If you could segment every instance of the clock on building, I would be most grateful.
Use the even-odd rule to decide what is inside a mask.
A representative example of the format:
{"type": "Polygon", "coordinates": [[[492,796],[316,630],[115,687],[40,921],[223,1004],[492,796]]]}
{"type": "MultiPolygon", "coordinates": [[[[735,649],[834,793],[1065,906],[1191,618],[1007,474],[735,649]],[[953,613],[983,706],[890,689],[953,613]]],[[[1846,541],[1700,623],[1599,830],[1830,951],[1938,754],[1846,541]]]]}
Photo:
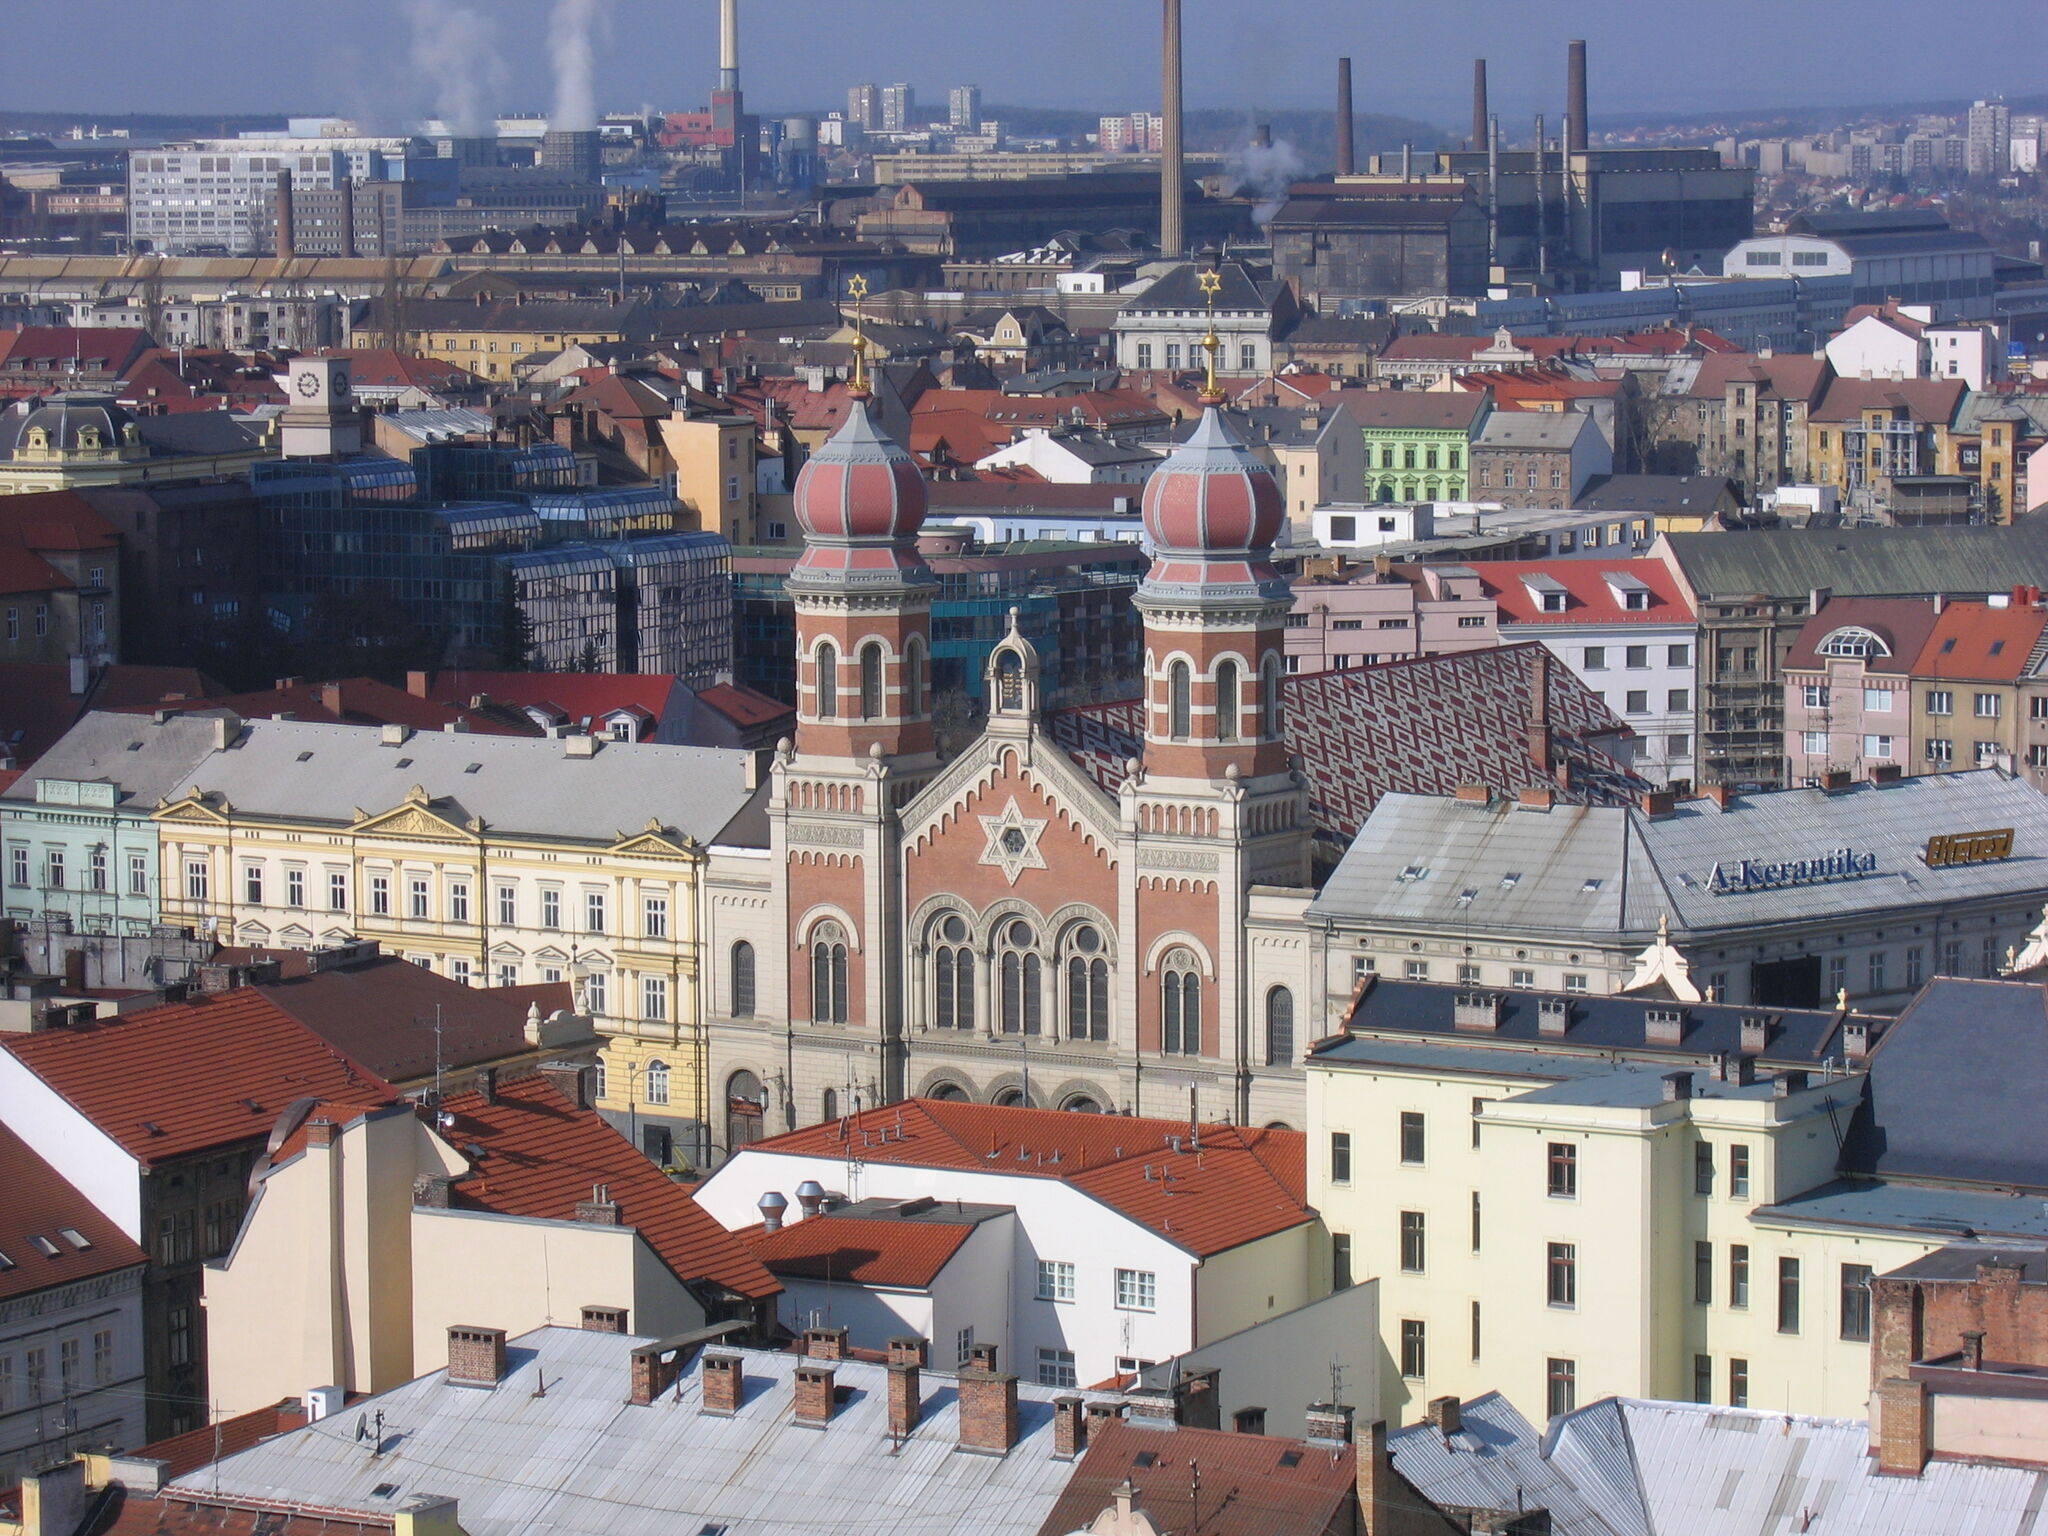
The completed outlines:
{"type": "Polygon", "coordinates": [[[300,374],[295,385],[298,392],[309,400],[320,393],[320,380],[317,373],[309,371],[300,374]]]}

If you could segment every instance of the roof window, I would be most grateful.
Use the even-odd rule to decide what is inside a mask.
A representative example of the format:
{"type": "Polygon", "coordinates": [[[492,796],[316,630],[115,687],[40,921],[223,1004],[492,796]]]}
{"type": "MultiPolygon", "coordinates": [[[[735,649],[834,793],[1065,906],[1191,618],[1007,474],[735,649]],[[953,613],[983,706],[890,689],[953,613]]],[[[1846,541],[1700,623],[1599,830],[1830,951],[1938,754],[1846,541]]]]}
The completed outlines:
{"type": "Polygon", "coordinates": [[[75,1228],[67,1226],[58,1229],[59,1235],[75,1248],[80,1251],[86,1251],[91,1249],[94,1244],[75,1228]]]}

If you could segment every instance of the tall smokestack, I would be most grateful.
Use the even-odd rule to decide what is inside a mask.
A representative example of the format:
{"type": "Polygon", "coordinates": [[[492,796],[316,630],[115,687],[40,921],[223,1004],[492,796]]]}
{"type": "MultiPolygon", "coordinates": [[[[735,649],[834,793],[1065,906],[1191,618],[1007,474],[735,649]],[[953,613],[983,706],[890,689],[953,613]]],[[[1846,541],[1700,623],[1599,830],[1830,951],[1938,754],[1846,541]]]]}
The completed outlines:
{"type": "Polygon", "coordinates": [[[1471,147],[1477,150],[1487,142],[1489,115],[1487,73],[1487,61],[1483,58],[1474,60],[1471,147]]]}
{"type": "Polygon", "coordinates": [[[1571,40],[1568,44],[1568,111],[1570,124],[1566,148],[1568,153],[1584,153],[1588,147],[1588,95],[1586,65],[1586,44],[1584,40],[1571,40]]]}
{"type": "Polygon", "coordinates": [[[292,174],[288,169],[277,172],[275,196],[275,212],[276,228],[275,249],[277,258],[282,262],[293,260],[295,252],[295,235],[292,174]]]}
{"type": "Polygon", "coordinates": [[[1487,238],[1489,267],[1500,261],[1499,222],[1500,131],[1497,117],[1488,118],[1486,126],[1487,182],[1487,238]]]}
{"type": "Polygon", "coordinates": [[[730,92],[738,90],[738,0],[720,0],[720,90],[730,92]]]}
{"type": "Polygon", "coordinates": [[[1340,57],[1337,62],[1336,143],[1336,174],[1342,176],[1354,174],[1354,134],[1352,80],[1352,60],[1348,57],[1340,57]]]}
{"type": "Polygon", "coordinates": [[[1161,197],[1161,255],[1172,258],[1182,257],[1186,249],[1183,202],[1182,73],[1181,0],[1164,0],[1163,39],[1161,197]]]}
{"type": "Polygon", "coordinates": [[[1261,121],[1255,125],[1253,142],[1255,147],[1269,150],[1272,146],[1272,132],[1270,123],[1261,121]]]}
{"type": "Polygon", "coordinates": [[[1536,267],[1539,275],[1548,275],[1547,185],[1545,123],[1544,115],[1540,113],[1535,115],[1534,126],[1535,139],[1534,170],[1536,236],[1536,267]]]}

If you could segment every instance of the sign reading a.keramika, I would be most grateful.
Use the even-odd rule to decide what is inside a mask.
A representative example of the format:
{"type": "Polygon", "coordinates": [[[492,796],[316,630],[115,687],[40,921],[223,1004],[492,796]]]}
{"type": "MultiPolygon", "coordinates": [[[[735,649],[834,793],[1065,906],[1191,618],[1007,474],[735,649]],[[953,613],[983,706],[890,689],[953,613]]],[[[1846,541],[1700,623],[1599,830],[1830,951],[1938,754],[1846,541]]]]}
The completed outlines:
{"type": "Polygon", "coordinates": [[[1716,862],[1708,883],[1708,890],[1715,895],[1747,892],[1857,878],[1877,871],[1877,854],[1860,852],[1847,845],[1817,857],[1782,861],[1744,859],[1732,862],[1716,862]]]}

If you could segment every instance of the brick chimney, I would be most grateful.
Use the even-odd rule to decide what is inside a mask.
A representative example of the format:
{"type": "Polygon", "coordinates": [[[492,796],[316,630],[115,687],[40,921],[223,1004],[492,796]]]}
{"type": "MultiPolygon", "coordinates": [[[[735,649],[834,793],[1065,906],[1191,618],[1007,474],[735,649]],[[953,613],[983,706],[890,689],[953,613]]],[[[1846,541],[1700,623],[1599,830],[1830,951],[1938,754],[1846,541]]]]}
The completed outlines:
{"type": "Polygon", "coordinates": [[[803,1337],[803,1351],[810,1359],[836,1362],[848,1358],[849,1331],[845,1326],[835,1327],[814,1327],[805,1330],[803,1337]]]}
{"type": "Polygon", "coordinates": [[[1016,1375],[996,1369],[996,1350],[994,1345],[977,1345],[974,1349],[974,1363],[959,1370],[957,1377],[959,1427],[957,1446],[962,1450],[983,1454],[1004,1455],[1016,1444],[1018,1421],[1018,1396],[1016,1375]]]}
{"type": "Polygon", "coordinates": [[[1845,1058],[1850,1061],[1862,1061],[1868,1058],[1871,1041],[1871,1028],[1868,1019],[1848,1018],[1843,1021],[1842,1030],[1843,1047],[1845,1058]]]}
{"type": "Polygon", "coordinates": [[[1686,1032],[1687,1020],[1684,1010],[1676,1008],[1650,1008],[1645,1011],[1645,1038],[1647,1044],[1675,1046],[1682,1043],[1686,1032]]]}
{"type": "Polygon", "coordinates": [[[492,1387],[504,1376],[506,1365],[506,1332],[502,1329],[455,1325],[447,1329],[448,1358],[446,1378],[449,1384],[492,1387]]]}
{"type": "Polygon", "coordinates": [[[1350,1405],[1327,1403],[1313,1403],[1308,1406],[1305,1416],[1305,1439],[1312,1442],[1330,1444],[1349,1444],[1352,1438],[1354,1409],[1350,1405]]]}
{"type": "Polygon", "coordinates": [[[1429,1400],[1427,1407],[1427,1419],[1446,1437],[1459,1433],[1462,1428],[1462,1403],[1459,1397],[1446,1395],[1429,1400]]]}
{"type": "Polygon", "coordinates": [[[1561,997],[1540,998],[1537,1005],[1539,1035],[1548,1038],[1562,1038],[1569,1033],[1571,1006],[1569,1000],[1561,997]]]}
{"type": "Polygon", "coordinates": [[[1498,1030],[1501,1019],[1501,999],[1497,994],[1478,992],[1461,992],[1454,997],[1453,1020],[1455,1029],[1494,1032],[1498,1030]]]}
{"type": "Polygon", "coordinates": [[[344,714],[343,685],[337,681],[321,684],[319,691],[322,707],[330,713],[338,716],[344,714]]]}
{"type": "Polygon", "coordinates": [[[1963,1330],[1961,1334],[1961,1346],[1962,1368],[1973,1371],[1982,1371],[1984,1362],[1984,1330],[1963,1330]]]}
{"type": "MultiPolygon", "coordinates": [[[[659,1344],[648,1344],[635,1349],[630,1356],[630,1378],[629,1401],[634,1406],[649,1406],[674,1385],[684,1366],[686,1357],[682,1350],[673,1348],[665,1349],[659,1344]]],[[[605,1309],[584,1308],[585,1327],[589,1329],[591,1313],[605,1309]]],[[[620,1312],[621,1327],[615,1331],[623,1332],[624,1313],[620,1312]]],[[[707,1402],[709,1376],[707,1372],[707,1402]]]]}
{"type": "Polygon", "coordinates": [[[1083,1400],[1076,1396],[1060,1396],[1053,1401],[1054,1447],[1053,1455],[1056,1459],[1071,1460],[1079,1456],[1086,1447],[1086,1429],[1083,1411],[1083,1400]]]}
{"type": "Polygon", "coordinates": [[[1384,1420],[1375,1420],[1355,1439],[1355,1488],[1360,1512],[1366,1531],[1376,1533],[1394,1530],[1397,1509],[1407,1501],[1396,1479],[1388,1449],[1387,1425],[1384,1420]]]}
{"type": "Polygon", "coordinates": [[[1929,1457],[1929,1416],[1925,1383],[1893,1376],[1878,1384],[1872,1426],[1877,1472],[1882,1475],[1919,1477],[1929,1457]]]}
{"type": "Polygon", "coordinates": [[[474,1082],[476,1090],[484,1103],[489,1105],[498,1103],[498,1075],[496,1067],[486,1066],[477,1071],[474,1082]]]}
{"type": "Polygon", "coordinates": [[[1528,750],[1532,761],[1539,771],[1549,774],[1555,765],[1548,704],[1550,657],[1546,650],[1538,648],[1531,660],[1531,694],[1527,736],[1528,750]]]}
{"type": "Polygon", "coordinates": [[[796,1424],[823,1428],[830,1421],[834,1402],[836,1367],[826,1364],[807,1363],[797,1366],[794,1372],[794,1398],[793,1419],[796,1424]]]}
{"type": "Polygon", "coordinates": [[[627,1308],[587,1305],[581,1309],[581,1325],[583,1330],[615,1334],[629,1333],[627,1308]]]}
{"type": "Polygon", "coordinates": [[[588,1200],[578,1201],[574,1209],[574,1219],[580,1223],[603,1226],[619,1226],[621,1222],[621,1207],[609,1197],[608,1185],[598,1184],[593,1186],[588,1200]]]}
{"type": "Polygon", "coordinates": [[[593,1103],[590,1080],[591,1070],[589,1066],[567,1061],[550,1061],[539,1064],[538,1071],[542,1077],[577,1108],[588,1109],[593,1103]]]}
{"type": "Polygon", "coordinates": [[[1667,1103],[1688,1101],[1693,1097],[1693,1073],[1689,1071],[1680,1071],[1665,1074],[1662,1079],[1662,1100],[1667,1103]]]}
{"type": "Polygon", "coordinates": [[[1772,1027],[1769,1015],[1754,1014],[1742,1016],[1740,1020],[1740,1049],[1753,1054],[1764,1052],[1769,1045],[1772,1027]]]}
{"type": "Polygon", "coordinates": [[[921,1369],[924,1357],[924,1341],[920,1338],[897,1337],[889,1340],[887,1348],[887,1411],[888,1433],[892,1440],[901,1441],[913,1433],[921,1419],[921,1369]]]}
{"type": "Polygon", "coordinates": [[[702,1394],[701,1412],[712,1416],[731,1417],[737,1414],[744,1400],[744,1358],[736,1354],[707,1352],[702,1358],[701,1382],[702,1394]]]}
{"type": "Polygon", "coordinates": [[[428,696],[430,673],[423,671],[412,670],[407,672],[406,685],[407,692],[412,696],[424,699],[428,696]]]}
{"type": "Polygon", "coordinates": [[[424,1174],[415,1177],[413,1184],[413,1202],[415,1207],[446,1210],[452,1207],[452,1177],[444,1174],[424,1174]]]}

